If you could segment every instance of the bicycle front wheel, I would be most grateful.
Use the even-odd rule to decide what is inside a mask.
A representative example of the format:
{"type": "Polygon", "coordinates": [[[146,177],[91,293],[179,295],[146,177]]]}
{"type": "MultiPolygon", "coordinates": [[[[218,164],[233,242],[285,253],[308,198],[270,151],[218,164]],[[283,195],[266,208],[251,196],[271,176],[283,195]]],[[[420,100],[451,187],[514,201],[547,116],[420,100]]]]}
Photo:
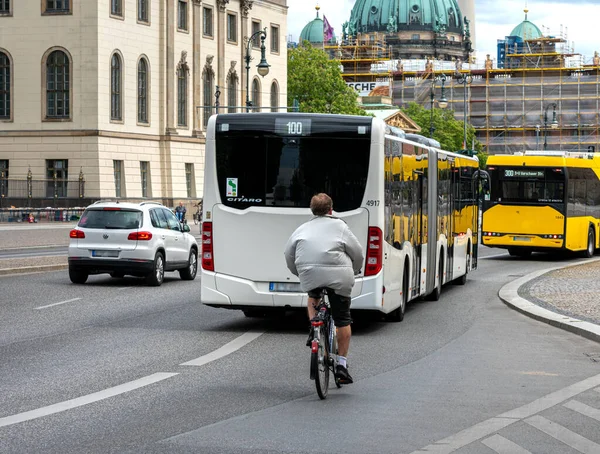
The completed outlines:
{"type": "Polygon", "coordinates": [[[327,397],[329,382],[329,376],[330,372],[327,334],[324,325],[320,327],[320,340],[317,352],[312,353],[311,362],[312,369],[315,374],[315,381],[317,392],[321,400],[327,397]]]}

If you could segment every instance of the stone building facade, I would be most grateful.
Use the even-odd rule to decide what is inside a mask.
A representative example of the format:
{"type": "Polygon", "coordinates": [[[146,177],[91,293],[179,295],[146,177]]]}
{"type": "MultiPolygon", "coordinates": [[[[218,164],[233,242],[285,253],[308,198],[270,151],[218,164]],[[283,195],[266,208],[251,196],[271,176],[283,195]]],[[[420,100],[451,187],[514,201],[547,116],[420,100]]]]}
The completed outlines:
{"type": "MultiPolygon", "coordinates": [[[[22,187],[14,180],[32,178],[36,180],[63,179],[76,180],[80,173],[85,177],[85,199],[103,198],[158,199],[170,203],[175,199],[194,199],[202,195],[205,131],[209,115],[214,112],[216,86],[220,92],[221,111],[241,111],[246,99],[246,68],[247,36],[266,28],[266,57],[271,69],[264,78],[258,75],[256,65],[260,60],[260,40],[256,39],[248,46],[252,59],[249,75],[250,98],[254,104],[264,108],[286,106],[287,60],[285,37],[287,33],[287,8],[285,0],[1,0],[0,8],[0,166],[8,177],[3,196],[16,199],[22,187]]],[[[71,189],[62,183],[32,197],[72,198],[71,189]]]]}

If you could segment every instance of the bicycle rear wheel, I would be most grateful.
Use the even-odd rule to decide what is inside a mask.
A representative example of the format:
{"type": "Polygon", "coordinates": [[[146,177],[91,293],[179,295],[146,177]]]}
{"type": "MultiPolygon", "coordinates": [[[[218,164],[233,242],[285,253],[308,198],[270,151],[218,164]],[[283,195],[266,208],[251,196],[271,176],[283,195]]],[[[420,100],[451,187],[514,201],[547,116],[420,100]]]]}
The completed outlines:
{"type": "Polygon", "coordinates": [[[330,372],[329,359],[327,334],[325,329],[325,325],[318,328],[320,331],[320,340],[317,351],[311,354],[311,377],[314,370],[314,376],[316,388],[320,399],[325,399],[327,396],[329,384],[329,376],[330,372]]]}
{"type": "Polygon", "coordinates": [[[341,388],[342,386],[339,379],[335,374],[336,360],[333,359],[337,358],[339,354],[338,348],[337,335],[337,331],[334,323],[333,322],[330,324],[331,336],[332,340],[330,360],[331,366],[334,376],[334,382],[337,388],[341,388]]]}

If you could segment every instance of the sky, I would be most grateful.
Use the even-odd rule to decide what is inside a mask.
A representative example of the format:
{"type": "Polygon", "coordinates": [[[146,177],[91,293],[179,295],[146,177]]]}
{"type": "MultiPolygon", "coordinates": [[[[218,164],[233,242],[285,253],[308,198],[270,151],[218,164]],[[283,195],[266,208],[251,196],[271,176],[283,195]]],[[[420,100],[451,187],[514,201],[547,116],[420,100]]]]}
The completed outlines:
{"type": "MultiPolygon", "coordinates": [[[[569,48],[582,55],[584,62],[590,64],[595,50],[600,51],[600,42],[598,31],[598,19],[600,15],[600,0],[548,0],[544,1],[528,0],[476,0],[476,13],[475,28],[477,41],[476,58],[482,63],[488,53],[495,61],[497,40],[502,39],[511,32],[514,27],[524,20],[526,3],[529,10],[528,19],[539,27],[544,35],[561,36],[568,41],[569,48]]],[[[340,36],[342,29],[341,24],[349,19],[355,0],[287,0],[288,8],[288,35],[297,42],[302,28],[316,16],[315,6],[319,3],[321,17],[325,15],[335,31],[336,36],[340,36]]]]}

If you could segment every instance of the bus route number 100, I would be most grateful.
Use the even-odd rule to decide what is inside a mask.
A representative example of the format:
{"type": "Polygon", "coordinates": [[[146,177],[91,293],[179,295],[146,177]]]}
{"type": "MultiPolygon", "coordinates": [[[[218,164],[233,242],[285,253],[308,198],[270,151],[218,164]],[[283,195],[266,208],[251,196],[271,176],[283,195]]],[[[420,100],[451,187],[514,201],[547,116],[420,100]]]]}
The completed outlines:
{"type": "Polygon", "coordinates": [[[288,122],[286,125],[288,130],[286,132],[290,135],[302,135],[302,133],[303,127],[302,122],[288,122]]]}

